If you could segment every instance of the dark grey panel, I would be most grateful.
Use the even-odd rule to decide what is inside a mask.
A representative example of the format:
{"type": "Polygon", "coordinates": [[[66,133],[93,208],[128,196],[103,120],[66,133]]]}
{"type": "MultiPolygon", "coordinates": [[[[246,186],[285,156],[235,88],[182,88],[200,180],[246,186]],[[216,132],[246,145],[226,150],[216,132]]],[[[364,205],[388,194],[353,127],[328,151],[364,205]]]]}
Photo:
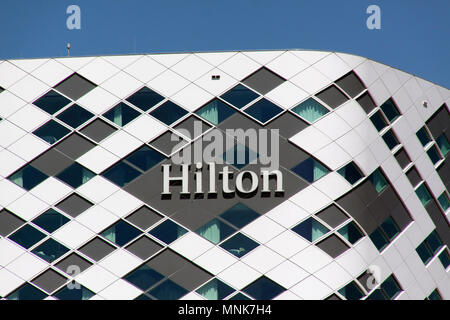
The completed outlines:
{"type": "Polygon", "coordinates": [[[65,283],[67,279],[66,278],[55,271],[51,269],[49,269],[31,281],[34,284],[44,290],[48,293],[50,294],[65,283]]]}
{"type": "Polygon", "coordinates": [[[169,130],[168,130],[155,139],[149,143],[151,146],[169,156],[173,153],[173,148],[177,146],[179,147],[179,146],[181,142],[183,146],[187,144],[186,140],[182,139],[180,136],[173,132],[169,130]],[[172,141],[172,136],[178,139],[180,140],[178,140],[172,141]]]}
{"type": "Polygon", "coordinates": [[[388,208],[390,210],[394,209],[396,207],[401,204],[402,204],[402,202],[397,194],[394,189],[390,186],[388,186],[380,195],[380,199],[382,199],[384,203],[388,208]]]}
{"type": "Polygon", "coordinates": [[[414,187],[422,180],[419,174],[414,166],[410,168],[406,174],[412,186],[414,187]]]}
{"type": "Polygon", "coordinates": [[[445,186],[447,190],[450,190],[450,167],[449,162],[450,161],[446,160],[437,168],[439,169],[436,170],[445,186]]]}
{"type": "Polygon", "coordinates": [[[129,221],[144,230],[148,229],[151,226],[157,222],[163,217],[157,213],[146,206],[142,206],[142,207],[134,212],[125,219],[129,221]]]}
{"type": "Polygon", "coordinates": [[[278,129],[281,136],[287,139],[291,138],[291,137],[304,129],[309,126],[309,125],[298,117],[289,112],[286,112],[265,126],[266,129],[278,129]]]}
{"type": "Polygon", "coordinates": [[[267,93],[281,84],[286,80],[271,71],[264,67],[263,67],[242,81],[244,84],[262,94],[266,94],[267,93]]]}
{"type": "Polygon", "coordinates": [[[389,215],[389,210],[387,206],[381,198],[377,198],[376,200],[371,203],[368,207],[368,209],[374,219],[377,223],[379,225],[386,220],[386,219],[389,215]]]}
{"type": "Polygon", "coordinates": [[[336,108],[349,99],[334,85],[330,86],[319,93],[315,95],[333,109],[336,108]]]}
{"type": "Polygon", "coordinates": [[[76,159],[90,150],[95,147],[95,144],[84,138],[77,133],[73,133],[73,134],[67,137],[55,146],[54,148],[67,156],[72,159],[76,159]]]}
{"type": "Polygon", "coordinates": [[[356,187],[352,192],[355,192],[356,194],[365,206],[367,206],[377,198],[378,194],[373,185],[367,178],[366,180],[356,187]]]}
{"type": "MultiPolygon", "coordinates": [[[[197,206],[195,207],[190,203],[184,207],[171,216],[173,220],[179,223],[183,226],[193,231],[197,230],[197,229],[205,224],[211,220],[215,216],[209,211],[205,211],[203,207],[197,206]]],[[[212,205],[212,199],[208,202],[212,205]]]]}
{"type": "Polygon", "coordinates": [[[117,130],[112,126],[108,124],[104,121],[98,118],[92,122],[79,131],[84,134],[93,140],[98,143],[117,130]]]}
{"type": "Polygon", "coordinates": [[[66,79],[56,86],[54,88],[60,92],[64,94],[74,100],[76,100],[90,91],[96,87],[96,85],[88,80],[81,76],[76,73],[74,73],[66,79]]]}
{"type": "Polygon", "coordinates": [[[163,247],[154,241],[149,238],[145,236],[142,236],[142,237],[135,241],[133,243],[126,247],[126,249],[140,258],[144,260],[148,258],[153,255],[161,249],[163,248],[163,247]]]}
{"type": "Polygon", "coordinates": [[[450,115],[445,104],[439,108],[426,123],[428,128],[435,139],[444,132],[446,132],[449,126],[450,122],[450,115]]]}
{"type": "Polygon", "coordinates": [[[357,101],[367,114],[369,114],[376,106],[376,105],[368,92],[366,92],[357,99],[357,101]]]}
{"type": "Polygon", "coordinates": [[[170,277],[170,279],[179,285],[183,287],[189,291],[191,291],[198,287],[202,284],[206,282],[213,277],[211,274],[195,265],[190,263],[185,267],[170,277]]]}
{"type": "Polygon", "coordinates": [[[241,129],[245,131],[246,130],[250,128],[256,129],[260,129],[264,127],[260,125],[260,124],[249,118],[243,114],[239,112],[237,112],[231,116],[218,125],[218,128],[222,130],[224,132],[226,132],[226,129],[241,129]]]}
{"type": "Polygon", "coordinates": [[[426,209],[436,227],[436,230],[440,238],[441,238],[445,245],[449,246],[450,244],[450,240],[449,223],[448,223],[446,218],[439,208],[439,207],[435,200],[433,199],[427,204],[426,209]]]}
{"type": "Polygon", "coordinates": [[[371,291],[371,287],[370,289],[367,284],[368,284],[368,280],[371,276],[371,274],[370,273],[366,271],[357,278],[357,279],[359,282],[368,292],[371,291]]]}
{"type": "Polygon", "coordinates": [[[365,87],[361,81],[356,74],[352,71],[351,72],[347,74],[338,80],[337,79],[336,84],[346,92],[349,96],[353,98],[355,97],[365,89],[365,87]]]}
{"type": "Polygon", "coordinates": [[[75,266],[79,267],[80,271],[82,272],[91,266],[92,264],[85,259],[81,257],[77,254],[73,253],[55,265],[58,269],[66,273],[68,273],[69,269],[68,270],[69,266],[75,266]]]}
{"type": "Polygon", "coordinates": [[[363,203],[358,196],[356,192],[351,191],[336,201],[338,204],[343,207],[345,211],[353,217],[362,227],[367,234],[369,234],[379,226],[369,211],[363,203]]]}
{"type": "Polygon", "coordinates": [[[183,129],[188,131],[190,135],[188,138],[193,139],[197,138],[200,135],[211,127],[210,125],[201,120],[197,117],[193,115],[191,115],[173,128],[177,130],[183,129]],[[196,121],[197,125],[195,126],[196,121]]]}
{"type": "Polygon", "coordinates": [[[408,155],[404,149],[405,148],[401,148],[395,155],[395,157],[398,163],[403,170],[407,165],[411,163],[411,160],[408,155]]]}
{"type": "Polygon", "coordinates": [[[168,277],[179,271],[187,266],[192,263],[170,249],[166,249],[148,262],[147,265],[156,271],[168,277]]]}
{"type": "Polygon", "coordinates": [[[403,230],[409,225],[412,220],[407,210],[403,205],[401,202],[399,205],[398,205],[390,211],[390,214],[401,230],[403,230]]]}
{"type": "Polygon", "coordinates": [[[73,193],[65,199],[56,205],[56,207],[62,210],[74,218],[86,210],[93,205],[92,203],[75,193],[73,193]]]}
{"type": "Polygon", "coordinates": [[[341,224],[348,219],[349,219],[345,213],[341,211],[338,207],[334,205],[331,205],[315,215],[324,221],[329,225],[334,228],[341,224]]]}
{"type": "Polygon", "coordinates": [[[50,149],[31,162],[32,166],[49,176],[53,176],[58,174],[71,165],[74,161],[60,152],[55,149],[50,149]]]}
{"type": "MultiPolygon", "coordinates": [[[[279,139],[279,157],[280,165],[289,170],[305,160],[311,156],[308,153],[302,150],[290,142],[284,139],[279,139]]],[[[270,154],[271,154],[271,148],[269,150],[270,154]]]]}
{"type": "Polygon", "coordinates": [[[317,244],[318,247],[324,251],[329,255],[334,258],[338,257],[341,254],[350,248],[339,238],[335,235],[334,234],[318,243],[317,244]]]}
{"type": "Polygon", "coordinates": [[[103,240],[97,237],[79,249],[80,253],[81,252],[95,261],[99,261],[100,260],[110,253],[116,249],[116,248],[103,240]]]}
{"type": "Polygon", "coordinates": [[[16,215],[5,209],[4,209],[0,211],[0,235],[4,237],[11,233],[17,229],[25,223],[22,219],[16,216],[16,215]]]}

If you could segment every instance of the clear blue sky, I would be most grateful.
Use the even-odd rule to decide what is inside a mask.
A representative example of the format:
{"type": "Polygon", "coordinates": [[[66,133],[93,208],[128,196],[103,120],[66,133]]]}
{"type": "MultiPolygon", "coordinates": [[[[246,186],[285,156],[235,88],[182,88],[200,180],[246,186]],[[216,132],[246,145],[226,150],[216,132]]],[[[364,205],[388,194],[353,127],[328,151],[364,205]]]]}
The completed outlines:
{"type": "Polygon", "coordinates": [[[362,55],[412,73],[450,89],[450,0],[444,0],[299,0],[289,1],[277,0],[71,0],[0,0],[0,59],[66,56],[66,42],[72,43],[71,56],[163,52],[301,48],[337,51],[362,55]],[[381,6],[381,30],[367,30],[366,25],[366,9],[371,3],[381,6]],[[66,9],[72,3],[81,7],[81,30],[67,30],[66,25],[66,9]]]}

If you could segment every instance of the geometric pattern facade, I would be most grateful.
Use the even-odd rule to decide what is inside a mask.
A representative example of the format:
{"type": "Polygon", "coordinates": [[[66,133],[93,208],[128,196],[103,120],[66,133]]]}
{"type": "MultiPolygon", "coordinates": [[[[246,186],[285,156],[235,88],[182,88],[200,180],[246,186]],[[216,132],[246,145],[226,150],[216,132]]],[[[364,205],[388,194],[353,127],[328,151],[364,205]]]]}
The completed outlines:
{"type": "MultiPolygon", "coordinates": [[[[0,299],[59,299],[64,300],[201,299],[450,299],[449,158],[450,90],[381,63],[354,55],[324,51],[278,50],[60,58],[0,61],[0,299]],[[215,197],[182,194],[179,186],[171,196],[162,195],[163,164],[170,164],[177,155],[192,152],[195,141],[210,136],[215,128],[226,135],[227,129],[278,129],[280,164],[285,191],[265,196],[260,185],[251,196],[224,193],[220,182],[215,197]],[[201,133],[193,136],[195,123],[201,123],[201,133]],[[217,117],[210,117],[211,110],[217,110],[217,117]],[[368,284],[375,277],[377,286],[368,284]],[[180,140],[171,141],[173,134],[180,140]]],[[[246,162],[232,167],[235,176],[248,169],[259,173],[261,165],[246,162]]],[[[216,181],[222,181],[218,173],[226,164],[216,164],[216,181]]],[[[245,145],[249,158],[253,152],[245,145]]]]}

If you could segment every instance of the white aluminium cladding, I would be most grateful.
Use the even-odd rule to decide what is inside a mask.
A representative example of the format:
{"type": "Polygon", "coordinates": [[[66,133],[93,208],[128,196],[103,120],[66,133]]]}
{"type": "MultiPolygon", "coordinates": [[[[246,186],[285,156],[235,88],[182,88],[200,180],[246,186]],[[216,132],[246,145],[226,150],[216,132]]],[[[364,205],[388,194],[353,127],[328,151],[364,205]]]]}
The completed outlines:
{"type": "Polygon", "coordinates": [[[344,53],[298,50],[181,53],[12,60],[0,61],[0,299],[413,299],[450,299],[449,231],[449,118],[450,90],[375,61],[344,53]],[[163,176],[178,176],[185,173],[171,162],[175,155],[201,140],[230,129],[278,130],[279,174],[274,181],[260,177],[260,165],[250,162],[264,154],[245,145],[245,162],[230,165],[237,190],[222,187],[227,163],[214,166],[214,178],[205,166],[189,166],[189,190],[205,188],[205,192],[182,194],[180,185],[166,185],[163,193],[163,176]],[[257,176],[264,182],[249,188],[245,181],[257,176]],[[212,181],[217,184],[217,192],[210,191],[212,181]],[[200,132],[192,131],[200,123],[200,132]],[[78,286],[70,286],[73,277],[78,286]]]}

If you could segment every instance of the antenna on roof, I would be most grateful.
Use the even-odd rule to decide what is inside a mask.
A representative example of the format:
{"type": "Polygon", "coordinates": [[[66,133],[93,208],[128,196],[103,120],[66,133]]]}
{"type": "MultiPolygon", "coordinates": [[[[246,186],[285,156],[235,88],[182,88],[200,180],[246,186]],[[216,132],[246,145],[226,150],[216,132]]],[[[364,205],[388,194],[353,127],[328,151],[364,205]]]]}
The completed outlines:
{"type": "Polygon", "coordinates": [[[67,43],[68,56],[70,56],[70,49],[71,47],[70,43],[67,43]]]}

